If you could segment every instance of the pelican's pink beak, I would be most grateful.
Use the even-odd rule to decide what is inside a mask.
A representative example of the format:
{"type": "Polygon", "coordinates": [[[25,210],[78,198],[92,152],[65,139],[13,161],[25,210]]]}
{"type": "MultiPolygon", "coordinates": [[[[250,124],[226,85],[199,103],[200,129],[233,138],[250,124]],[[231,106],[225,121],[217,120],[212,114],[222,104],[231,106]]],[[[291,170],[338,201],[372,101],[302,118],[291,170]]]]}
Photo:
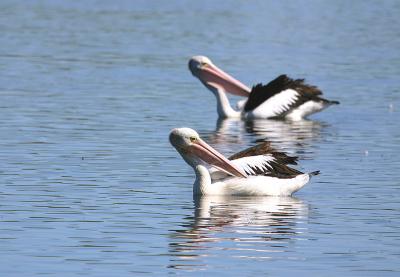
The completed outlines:
{"type": "Polygon", "coordinates": [[[216,66],[212,64],[207,64],[202,66],[199,73],[199,77],[202,82],[208,85],[215,87],[222,87],[225,91],[235,95],[241,96],[248,97],[250,92],[250,88],[245,85],[228,74],[220,69],[216,66]]]}
{"type": "Polygon", "coordinates": [[[241,169],[235,165],[221,154],[206,143],[202,139],[198,139],[190,146],[189,151],[197,156],[204,161],[218,168],[231,175],[239,177],[247,177],[246,173],[241,169]]]}

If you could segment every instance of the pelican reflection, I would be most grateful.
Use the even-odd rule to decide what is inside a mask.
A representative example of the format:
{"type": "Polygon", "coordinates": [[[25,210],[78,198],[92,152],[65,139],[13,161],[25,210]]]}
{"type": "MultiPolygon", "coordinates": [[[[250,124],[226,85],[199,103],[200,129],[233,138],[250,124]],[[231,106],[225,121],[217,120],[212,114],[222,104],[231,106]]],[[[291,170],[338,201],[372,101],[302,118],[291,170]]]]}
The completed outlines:
{"type": "Polygon", "coordinates": [[[174,257],[169,267],[178,268],[197,267],[205,266],[207,257],[211,256],[215,257],[226,255],[221,249],[221,245],[233,255],[243,255],[247,257],[270,258],[277,252],[286,252],[289,241],[295,242],[306,230],[303,224],[308,218],[308,205],[301,200],[293,197],[243,197],[221,196],[203,196],[194,198],[194,206],[193,217],[186,217],[181,225],[181,229],[172,231],[169,244],[170,252],[174,257]]]}
{"type": "Polygon", "coordinates": [[[329,126],[325,123],[309,120],[291,121],[287,120],[259,119],[249,121],[245,121],[238,119],[231,119],[218,119],[215,131],[206,135],[207,140],[214,144],[222,145],[227,149],[234,149],[239,145],[247,144],[249,138],[254,142],[267,141],[271,142],[274,147],[287,151],[291,154],[301,156],[305,153],[314,151],[312,147],[321,137],[325,128],[329,126]]]}

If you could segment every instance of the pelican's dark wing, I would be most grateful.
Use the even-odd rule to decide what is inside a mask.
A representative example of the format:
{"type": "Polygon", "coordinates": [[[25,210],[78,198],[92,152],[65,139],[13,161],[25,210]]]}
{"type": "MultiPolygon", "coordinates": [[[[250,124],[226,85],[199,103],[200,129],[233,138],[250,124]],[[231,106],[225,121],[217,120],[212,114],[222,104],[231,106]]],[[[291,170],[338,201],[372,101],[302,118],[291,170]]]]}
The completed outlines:
{"type": "Polygon", "coordinates": [[[291,164],[296,165],[298,157],[296,157],[288,156],[286,153],[278,151],[271,146],[270,142],[263,142],[251,147],[250,147],[233,155],[228,158],[230,160],[234,160],[239,159],[245,157],[263,155],[272,155],[273,158],[278,162],[284,164],[291,164]]]}
{"type": "Polygon", "coordinates": [[[268,100],[269,109],[272,114],[270,117],[282,117],[295,108],[311,100],[319,102],[323,102],[326,104],[338,104],[338,101],[331,101],[321,98],[322,92],[319,88],[305,83],[303,79],[292,79],[285,75],[281,75],[266,85],[259,84],[253,87],[244,108],[245,113],[246,112],[252,111],[268,100]]]}
{"type": "MultiPolygon", "coordinates": [[[[233,163],[245,171],[247,175],[261,175],[282,178],[291,178],[303,173],[299,171],[288,167],[287,164],[297,165],[297,157],[289,156],[283,152],[280,152],[274,149],[269,142],[263,142],[252,147],[246,149],[235,154],[228,158],[233,163]]],[[[210,170],[213,180],[227,177],[226,174],[216,170],[210,170]]]]}

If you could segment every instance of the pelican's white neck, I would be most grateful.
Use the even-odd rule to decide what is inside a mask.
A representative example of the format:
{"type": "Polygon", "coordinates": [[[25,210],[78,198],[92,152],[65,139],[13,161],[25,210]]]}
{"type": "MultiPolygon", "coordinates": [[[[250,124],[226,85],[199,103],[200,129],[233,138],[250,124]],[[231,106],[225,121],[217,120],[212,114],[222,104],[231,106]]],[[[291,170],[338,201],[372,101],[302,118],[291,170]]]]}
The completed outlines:
{"type": "Polygon", "coordinates": [[[207,168],[203,165],[200,164],[194,167],[193,166],[196,175],[196,179],[194,184],[193,185],[193,194],[196,195],[205,195],[208,189],[211,184],[211,177],[209,172],[207,168]]]}
{"type": "Polygon", "coordinates": [[[224,90],[220,88],[210,88],[216,97],[217,101],[217,111],[220,118],[238,118],[241,116],[241,112],[237,111],[234,110],[231,106],[228,98],[224,90]]]}
{"type": "Polygon", "coordinates": [[[178,151],[186,162],[194,169],[196,176],[195,182],[193,185],[193,194],[196,195],[205,195],[207,190],[208,190],[211,185],[211,177],[209,172],[207,168],[200,159],[199,159],[194,156],[179,150],[178,151]]]}

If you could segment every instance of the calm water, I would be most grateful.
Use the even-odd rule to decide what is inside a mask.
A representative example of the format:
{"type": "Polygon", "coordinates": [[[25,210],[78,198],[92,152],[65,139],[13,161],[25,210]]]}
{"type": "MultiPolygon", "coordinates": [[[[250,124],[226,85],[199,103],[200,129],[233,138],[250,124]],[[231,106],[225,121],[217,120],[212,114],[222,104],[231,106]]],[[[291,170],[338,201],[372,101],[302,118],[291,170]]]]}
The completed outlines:
{"type": "Polygon", "coordinates": [[[216,274],[225,275],[374,276],[399,276],[400,272],[400,18],[400,1],[311,1],[301,4],[290,1],[226,1],[215,6],[215,1],[107,1],[64,2],[60,1],[0,1],[0,272],[2,276],[129,276],[139,273],[190,275],[216,274]],[[300,169],[307,171],[320,170],[322,174],[291,198],[192,198],[193,173],[169,144],[167,138],[170,129],[182,126],[194,127],[212,145],[227,155],[263,140],[271,140],[275,147],[300,156],[300,169]],[[214,97],[187,71],[187,59],[194,54],[208,55],[220,66],[247,84],[270,80],[282,72],[306,79],[323,89],[327,97],[341,101],[341,105],[314,116],[312,120],[295,123],[275,121],[217,121],[214,97]]]}

